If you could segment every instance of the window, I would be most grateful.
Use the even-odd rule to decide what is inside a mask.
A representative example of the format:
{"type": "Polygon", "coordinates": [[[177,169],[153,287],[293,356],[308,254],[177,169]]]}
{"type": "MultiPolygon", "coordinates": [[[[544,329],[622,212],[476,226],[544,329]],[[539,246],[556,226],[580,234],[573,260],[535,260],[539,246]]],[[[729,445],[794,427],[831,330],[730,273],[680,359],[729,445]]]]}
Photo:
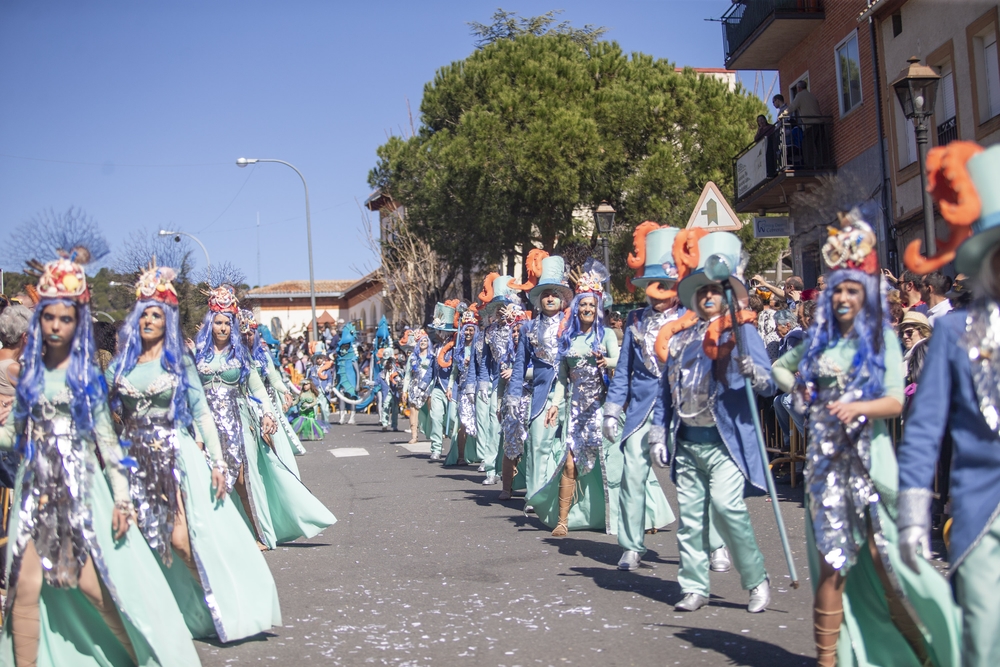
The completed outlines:
{"type": "Polygon", "coordinates": [[[973,112],[978,138],[996,130],[1000,120],[993,120],[1000,116],[1000,54],[998,54],[997,34],[998,16],[995,7],[967,27],[967,34],[974,103],[973,112]]]}
{"type": "Polygon", "coordinates": [[[891,19],[892,30],[894,38],[900,35],[902,31],[902,18],[900,12],[895,12],[897,13],[892,14],[891,19]]]}
{"type": "Polygon", "coordinates": [[[952,64],[950,60],[946,60],[938,67],[941,77],[939,83],[936,102],[935,115],[937,138],[937,145],[945,145],[958,138],[955,100],[954,77],[952,64]]]}
{"type": "Polygon", "coordinates": [[[860,62],[857,35],[856,31],[841,42],[835,49],[840,107],[840,112],[842,116],[847,114],[862,102],[861,87],[860,62]]]}

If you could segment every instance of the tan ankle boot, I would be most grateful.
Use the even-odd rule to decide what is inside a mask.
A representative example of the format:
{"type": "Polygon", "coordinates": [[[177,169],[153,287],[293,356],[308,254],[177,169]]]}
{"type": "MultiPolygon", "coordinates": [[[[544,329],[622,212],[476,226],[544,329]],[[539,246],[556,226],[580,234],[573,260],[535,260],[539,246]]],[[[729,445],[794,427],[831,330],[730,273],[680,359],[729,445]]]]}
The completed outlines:
{"type": "Polygon", "coordinates": [[[497,498],[502,501],[510,500],[512,497],[512,487],[513,479],[516,473],[515,466],[516,462],[504,456],[502,463],[502,474],[501,478],[502,484],[502,490],[497,498]]]}
{"type": "Polygon", "coordinates": [[[842,608],[830,611],[824,610],[814,607],[814,638],[817,655],[817,667],[835,667],[837,663],[837,645],[844,613],[842,608]]]}
{"type": "Polygon", "coordinates": [[[552,532],[552,536],[561,537],[568,535],[568,514],[573,501],[573,497],[576,489],[576,470],[572,455],[568,453],[565,466],[564,466],[560,480],[559,491],[559,516],[557,525],[552,532]]]}

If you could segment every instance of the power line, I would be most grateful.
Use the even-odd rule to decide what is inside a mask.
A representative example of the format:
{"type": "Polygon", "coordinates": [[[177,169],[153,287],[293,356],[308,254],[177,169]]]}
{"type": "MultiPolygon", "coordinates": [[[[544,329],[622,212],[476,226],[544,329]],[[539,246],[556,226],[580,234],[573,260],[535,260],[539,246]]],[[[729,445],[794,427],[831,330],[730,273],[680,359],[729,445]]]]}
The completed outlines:
{"type": "Polygon", "coordinates": [[[111,166],[114,167],[142,167],[146,168],[167,167],[190,167],[213,166],[219,166],[229,164],[227,163],[187,163],[165,164],[149,164],[117,163],[109,161],[103,163],[49,159],[0,153],[0,157],[23,160],[51,163],[103,167],[111,166]]]}
{"type": "Polygon", "coordinates": [[[247,176],[240,188],[224,210],[214,220],[197,232],[199,234],[205,231],[221,218],[229,209],[238,197],[253,174],[256,169],[256,163],[247,176]]]}

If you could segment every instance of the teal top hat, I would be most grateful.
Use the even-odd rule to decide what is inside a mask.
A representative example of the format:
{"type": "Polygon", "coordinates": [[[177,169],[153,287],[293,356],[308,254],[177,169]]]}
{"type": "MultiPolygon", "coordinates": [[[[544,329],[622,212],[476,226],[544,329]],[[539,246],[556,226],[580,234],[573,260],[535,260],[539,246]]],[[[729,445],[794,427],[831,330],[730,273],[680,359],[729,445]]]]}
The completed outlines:
{"type": "Polygon", "coordinates": [[[488,315],[492,314],[498,308],[513,303],[519,303],[519,291],[510,287],[510,283],[514,282],[514,278],[506,275],[495,277],[492,283],[493,297],[490,302],[484,305],[483,312],[488,315]]]}
{"type": "Polygon", "coordinates": [[[695,270],[677,285],[678,298],[685,307],[694,309],[695,294],[703,285],[718,284],[728,279],[737,301],[743,301],[748,298],[748,292],[741,280],[744,263],[742,259],[742,242],[733,232],[711,232],[698,241],[699,262],[695,270]]]}
{"type": "Polygon", "coordinates": [[[650,231],[645,237],[645,263],[642,276],[631,279],[631,283],[638,288],[644,288],[653,282],[676,282],[678,278],[678,273],[673,256],[673,245],[679,230],[674,227],[663,227],[650,231]]]}
{"type": "Polygon", "coordinates": [[[456,312],[456,308],[443,303],[438,302],[435,307],[432,321],[428,328],[446,332],[453,332],[457,331],[454,325],[456,312]]]}
{"type": "Polygon", "coordinates": [[[542,259],[542,270],[537,285],[529,292],[529,301],[538,308],[538,300],[545,291],[550,290],[556,291],[562,300],[562,308],[568,307],[573,298],[574,294],[565,277],[565,264],[563,258],[559,256],[550,256],[542,259]]]}
{"type": "Polygon", "coordinates": [[[955,264],[958,272],[974,277],[979,273],[981,264],[991,250],[1000,240],[1000,146],[994,146],[968,159],[966,167],[981,202],[980,218],[972,225],[973,236],[964,241],[956,251],[955,264]]]}

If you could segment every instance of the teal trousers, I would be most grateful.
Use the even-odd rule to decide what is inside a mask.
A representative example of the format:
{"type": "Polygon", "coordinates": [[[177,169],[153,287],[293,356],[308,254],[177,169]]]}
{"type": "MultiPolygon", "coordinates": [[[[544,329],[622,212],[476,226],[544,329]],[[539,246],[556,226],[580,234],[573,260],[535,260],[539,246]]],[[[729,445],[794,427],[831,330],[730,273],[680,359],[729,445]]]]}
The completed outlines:
{"type": "MultiPolygon", "coordinates": [[[[673,522],[675,517],[652,469],[649,456],[648,434],[652,420],[650,415],[642,426],[624,442],[618,499],[617,538],[622,549],[645,553],[644,538],[646,528],[661,528],[673,522]]],[[[611,460],[619,458],[617,452],[610,452],[607,463],[608,475],[618,468],[611,460]]],[[[614,448],[619,447],[616,443],[608,446],[614,448]]],[[[609,503],[611,494],[609,489],[609,503]]]]}
{"type": "Polygon", "coordinates": [[[763,556],[758,546],[743,495],[745,478],[722,442],[696,443],[678,440],[674,461],[680,518],[680,524],[677,535],[680,562],[678,581],[684,594],[695,593],[708,597],[710,593],[710,555],[713,547],[710,535],[713,521],[723,541],[729,548],[734,566],[740,574],[742,589],[749,590],[761,584],[766,578],[763,556]]]}
{"type": "Polygon", "coordinates": [[[987,532],[961,563],[955,573],[953,584],[957,601],[963,613],[962,667],[994,667],[1000,664],[1000,564],[1000,517],[993,522],[987,532]]]}
{"type": "MultiPolygon", "coordinates": [[[[546,484],[562,458],[562,444],[556,439],[556,434],[559,428],[559,420],[551,427],[545,427],[545,416],[552,404],[552,397],[551,392],[544,409],[529,423],[528,434],[521,466],[525,475],[526,499],[539,492],[546,484]]],[[[561,411],[557,419],[562,420],[561,411]]]]}
{"type": "Polygon", "coordinates": [[[476,448],[477,454],[482,460],[487,475],[498,475],[496,463],[500,446],[500,439],[501,431],[497,413],[498,399],[498,392],[491,388],[485,400],[477,394],[475,407],[476,413],[476,448]]]}
{"type": "Polygon", "coordinates": [[[428,399],[429,412],[428,423],[428,431],[426,434],[430,440],[432,453],[442,453],[443,440],[448,402],[445,392],[436,385],[428,399]]]}

